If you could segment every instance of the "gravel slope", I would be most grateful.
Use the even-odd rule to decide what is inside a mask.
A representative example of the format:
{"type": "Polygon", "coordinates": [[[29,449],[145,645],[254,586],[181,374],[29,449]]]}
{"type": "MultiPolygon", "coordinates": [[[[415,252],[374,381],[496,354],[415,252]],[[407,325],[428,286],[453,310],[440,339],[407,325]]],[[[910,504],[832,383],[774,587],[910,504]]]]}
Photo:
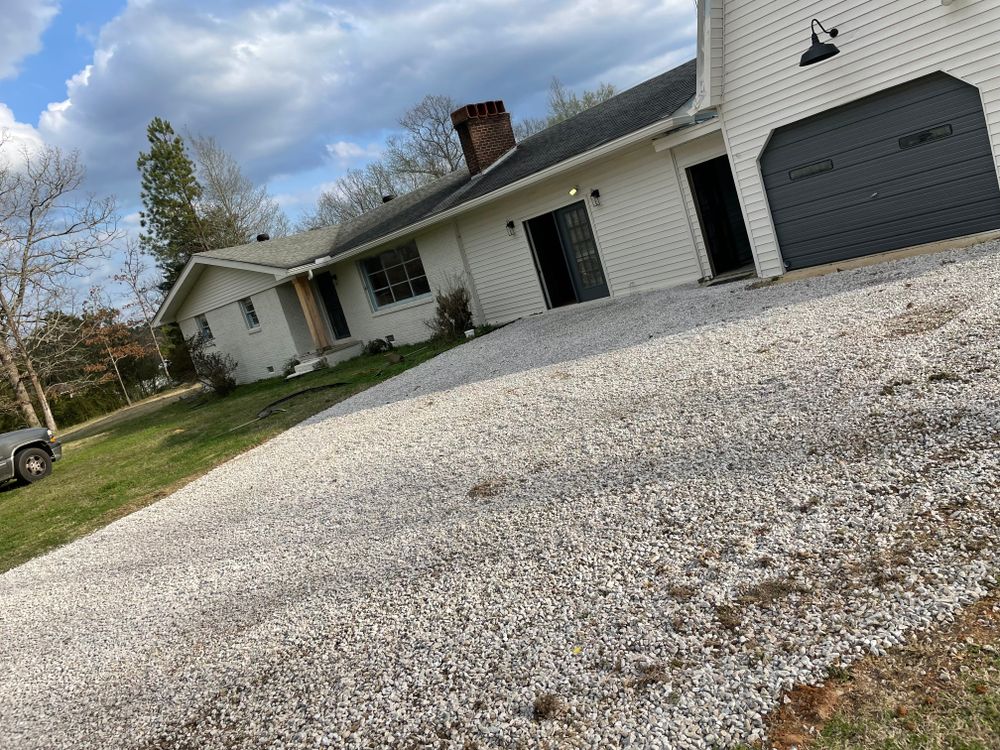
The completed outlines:
{"type": "Polygon", "coordinates": [[[1000,431],[997,339],[1000,335],[1000,245],[989,245],[756,290],[738,286],[676,289],[550,313],[516,323],[374,388],[228,463],[169,498],[71,545],[0,576],[0,747],[7,748],[470,748],[726,747],[762,736],[761,718],[791,684],[820,679],[828,668],[895,643],[984,593],[996,575],[1000,431]]]}

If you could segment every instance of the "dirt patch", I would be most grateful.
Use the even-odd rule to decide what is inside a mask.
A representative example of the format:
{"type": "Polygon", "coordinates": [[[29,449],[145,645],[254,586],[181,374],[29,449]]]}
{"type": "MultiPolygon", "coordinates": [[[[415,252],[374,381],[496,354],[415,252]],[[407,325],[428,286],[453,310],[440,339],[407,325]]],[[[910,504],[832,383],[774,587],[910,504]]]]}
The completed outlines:
{"type": "Polygon", "coordinates": [[[818,687],[800,686],[785,694],[779,707],[768,719],[769,742],[778,750],[830,750],[844,748],[863,750],[918,747],[933,750],[1000,747],[1000,595],[995,594],[964,610],[954,625],[913,639],[912,644],[890,651],[884,658],[867,657],[848,669],[832,667],[828,681],[818,687]]]}
{"type": "Polygon", "coordinates": [[[536,697],[533,706],[533,716],[536,721],[542,721],[556,718],[565,712],[565,703],[560,696],[554,693],[544,693],[536,697]]]}
{"type": "Polygon", "coordinates": [[[738,602],[743,605],[754,605],[764,608],[769,608],[779,601],[793,593],[801,591],[801,587],[792,579],[770,579],[749,588],[738,598],[738,602]]]}
{"type": "Polygon", "coordinates": [[[492,498],[499,494],[502,484],[499,479],[492,479],[482,481],[472,486],[467,493],[467,497],[471,499],[477,499],[492,498]]]}
{"type": "Polygon", "coordinates": [[[957,312],[954,308],[944,305],[926,305],[918,306],[910,303],[906,311],[889,319],[887,323],[887,338],[896,339],[911,335],[917,335],[941,328],[956,317],[957,312]]]}

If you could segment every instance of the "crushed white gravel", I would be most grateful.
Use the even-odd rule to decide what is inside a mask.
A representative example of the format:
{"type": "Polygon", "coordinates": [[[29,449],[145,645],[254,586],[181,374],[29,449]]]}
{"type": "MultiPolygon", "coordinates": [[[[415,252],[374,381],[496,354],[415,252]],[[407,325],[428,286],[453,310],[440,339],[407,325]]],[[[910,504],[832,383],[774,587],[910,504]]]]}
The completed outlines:
{"type": "Polygon", "coordinates": [[[830,667],[888,648],[982,596],[996,582],[1000,473],[1000,245],[993,244],[754,290],[744,285],[666,290],[558,311],[512,324],[361,394],[102,531],[0,576],[0,746],[7,750],[294,748],[724,748],[763,737],[762,718],[793,684],[821,680],[830,667]]]}

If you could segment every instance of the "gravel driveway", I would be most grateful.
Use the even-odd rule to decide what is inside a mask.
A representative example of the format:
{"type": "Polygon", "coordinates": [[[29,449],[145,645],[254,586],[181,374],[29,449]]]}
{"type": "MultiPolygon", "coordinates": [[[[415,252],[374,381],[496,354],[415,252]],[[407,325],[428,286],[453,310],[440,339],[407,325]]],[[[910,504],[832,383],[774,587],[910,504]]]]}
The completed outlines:
{"type": "Polygon", "coordinates": [[[666,290],[528,318],[439,357],[340,405],[100,532],[0,576],[0,747],[21,748],[464,748],[727,747],[762,736],[762,721],[784,689],[897,642],[983,595],[995,576],[1000,476],[1000,245],[990,245],[754,290],[743,285],[666,290]]]}

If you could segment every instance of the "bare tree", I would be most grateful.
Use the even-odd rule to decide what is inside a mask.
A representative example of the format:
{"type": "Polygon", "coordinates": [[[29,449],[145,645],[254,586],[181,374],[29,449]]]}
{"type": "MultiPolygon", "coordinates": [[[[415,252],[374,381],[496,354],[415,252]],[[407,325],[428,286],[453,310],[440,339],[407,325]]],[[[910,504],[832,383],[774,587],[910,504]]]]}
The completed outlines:
{"type": "Polygon", "coordinates": [[[123,285],[128,290],[130,301],[125,305],[125,309],[134,311],[138,317],[137,322],[148,330],[153,346],[159,359],[166,377],[170,377],[168,365],[163,353],[156,330],[152,324],[159,301],[159,291],[156,278],[152,274],[140,244],[129,237],[126,241],[123,263],[120,272],[113,277],[115,281],[123,285]]]}
{"type": "Polygon", "coordinates": [[[543,118],[527,118],[520,121],[515,125],[515,133],[519,141],[533,134],[567,119],[609,99],[616,94],[615,85],[601,82],[594,90],[585,90],[580,94],[570,90],[557,78],[553,77],[549,90],[547,115],[543,118]]]}
{"type": "MultiPolygon", "coordinates": [[[[11,389],[14,408],[29,426],[36,427],[41,425],[24,382],[24,378],[16,361],[16,357],[8,335],[0,335],[0,368],[11,389]]],[[[4,240],[13,229],[7,226],[15,218],[16,212],[13,197],[18,185],[18,179],[8,163],[2,163],[0,167],[0,241],[4,240]]],[[[6,133],[0,133],[0,151],[7,144],[6,133]]]]}
{"type": "Polygon", "coordinates": [[[424,182],[441,177],[457,170],[464,164],[464,154],[451,120],[451,113],[457,109],[455,101],[447,95],[426,95],[423,100],[408,110],[399,121],[404,133],[388,138],[385,156],[386,165],[397,176],[407,175],[415,177],[424,182]]]}
{"type": "Polygon", "coordinates": [[[384,161],[373,161],[361,169],[350,169],[334,183],[332,187],[321,194],[315,210],[302,219],[301,226],[306,229],[342,224],[363,214],[381,205],[387,197],[401,195],[416,189],[425,181],[413,175],[397,175],[384,161]]]}
{"type": "MultiPolygon", "coordinates": [[[[38,300],[60,298],[71,279],[89,274],[91,261],[107,256],[108,248],[118,235],[114,199],[99,199],[82,191],[85,171],[76,152],[66,153],[55,147],[47,146],[37,150],[24,149],[21,154],[22,164],[15,170],[7,167],[0,195],[0,261],[4,265],[0,275],[0,333],[8,352],[14,354],[14,369],[0,355],[0,361],[10,382],[17,368],[22,368],[47,425],[54,430],[56,426],[42,381],[33,361],[27,340],[37,322],[38,300]]],[[[22,408],[25,419],[31,423],[31,413],[22,408]]]]}
{"type": "Polygon", "coordinates": [[[444,95],[429,95],[404,113],[399,122],[402,132],[387,139],[383,158],[373,161],[361,168],[348,169],[328,190],[321,193],[315,210],[301,219],[300,228],[307,229],[344,223],[381,205],[385,197],[405,194],[463,167],[464,156],[460,142],[451,122],[451,114],[457,107],[453,99],[444,95]]]}
{"type": "Polygon", "coordinates": [[[209,137],[189,136],[198,166],[198,179],[203,191],[197,204],[197,212],[205,229],[209,246],[215,248],[231,247],[249,242],[259,233],[267,233],[273,237],[286,236],[289,232],[288,220],[280,206],[269,194],[265,186],[257,186],[243,172],[234,158],[209,137]]]}

